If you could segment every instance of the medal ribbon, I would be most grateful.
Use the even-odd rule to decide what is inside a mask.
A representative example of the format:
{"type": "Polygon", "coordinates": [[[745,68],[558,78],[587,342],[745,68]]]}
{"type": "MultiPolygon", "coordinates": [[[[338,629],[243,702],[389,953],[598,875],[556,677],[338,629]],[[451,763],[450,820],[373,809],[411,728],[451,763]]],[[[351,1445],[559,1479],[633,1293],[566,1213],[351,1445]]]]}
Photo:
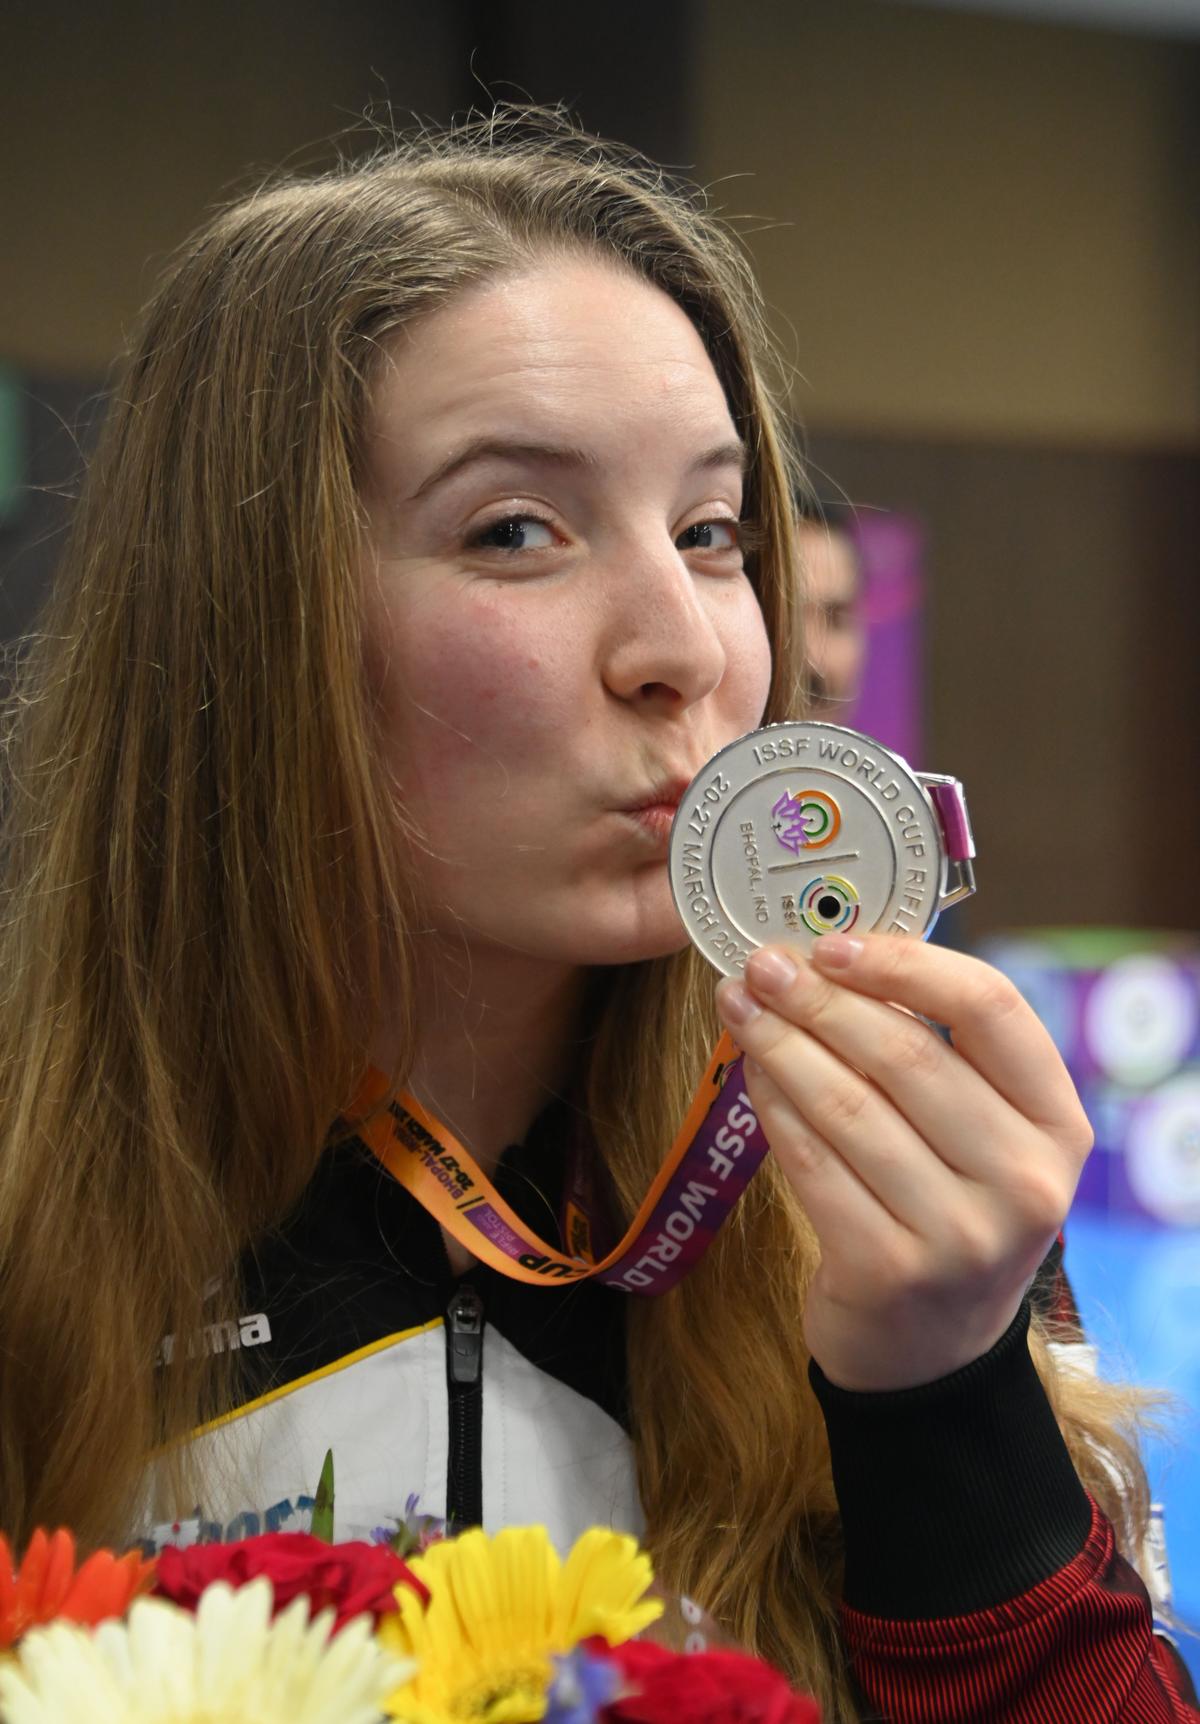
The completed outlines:
{"type": "Polygon", "coordinates": [[[624,1291],[656,1296],[677,1283],[697,1262],[736,1203],[769,1147],[744,1088],[742,1061],[728,1035],[723,1035],[698,1087],[679,1133],[623,1239],[599,1261],[593,1261],[590,1242],[598,1232],[580,1182],[571,1189],[564,1207],[564,1233],[574,1256],[548,1244],[527,1228],[448,1129],[406,1092],[390,1095],[386,1078],[372,1067],[355,1096],[350,1118],[357,1136],[440,1225],[484,1263],[510,1278],[536,1284],[567,1284],[592,1279],[624,1291]]]}

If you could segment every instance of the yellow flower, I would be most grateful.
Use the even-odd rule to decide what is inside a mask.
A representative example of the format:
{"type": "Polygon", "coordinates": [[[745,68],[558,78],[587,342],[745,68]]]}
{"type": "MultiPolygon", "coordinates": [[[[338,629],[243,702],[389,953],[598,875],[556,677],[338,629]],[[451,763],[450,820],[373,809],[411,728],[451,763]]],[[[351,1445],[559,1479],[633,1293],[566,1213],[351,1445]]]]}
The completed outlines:
{"type": "Polygon", "coordinates": [[[389,1651],[418,1660],[417,1676],[389,1698],[388,1711],[408,1724],[533,1724],[544,1717],[552,1655],[569,1652],[580,1640],[599,1634],[615,1646],[639,1632],[662,1614],[661,1602],[644,1598],[652,1579],[651,1563],[632,1538],[596,1527],[582,1535],[562,1565],[543,1526],[506,1529],[491,1537],[478,1528],[431,1547],[409,1565],[431,1591],[427,1607],[411,1589],[397,1587],[398,1612],[379,1623],[378,1638],[389,1651]]]}

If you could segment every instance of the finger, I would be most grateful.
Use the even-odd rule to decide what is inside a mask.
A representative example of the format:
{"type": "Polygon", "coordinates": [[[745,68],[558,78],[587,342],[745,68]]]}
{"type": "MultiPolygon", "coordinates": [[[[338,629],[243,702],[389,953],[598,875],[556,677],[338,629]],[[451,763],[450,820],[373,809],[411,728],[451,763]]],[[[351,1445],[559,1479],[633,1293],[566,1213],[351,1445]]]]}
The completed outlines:
{"type": "Polygon", "coordinates": [[[764,1066],[748,1058],[743,1068],[750,1099],[775,1158],[796,1193],[820,1241],[854,1240],[857,1251],[869,1251],[903,1228],[842,1157],[808,1123],[764,1066]]]}
{"type": "Polygon", "coordinates": [[[817,972],[866,997],[892,1002],[950,1029],[954,1049],[1024,1117],[1085,1152],[1091,1139],[1086,1117],[1053,1041],[1013,984],[990,966],[967,955],[896,936],[874,935],[859,937],[831,935],[816,941],[812,956],[817,972]]]}
{"type": "Polygon", "coordinates": [[[916,1233],[927,1235],[936,1219],[960,1202],[962,1182],[876,1087],[808,1033],[771,1010],[757,1009],[742,984],[730,981],[718,989],[718,1003],[727,1021],[740,1012],[750,1011],[730,1028],[749,1058],[758,1063],[803,1125],[820,1143],[827,1144],[890,1215],[916,1233]]]}
{"type": "Polygon", "coordinates": [[[948,1044],[915,1015],[889,1004],[866,998],[823,977],[794,953],[767,947],[752,956],[746,967],[746,983],[758,1000],[785,1019],[802,1027],[833,1055],[868,1078],[933,1152],[962,1175],[996,1184],[1014,1171],[1014,1148],[1032,1132],[1029,1123],[948,1044]]]}

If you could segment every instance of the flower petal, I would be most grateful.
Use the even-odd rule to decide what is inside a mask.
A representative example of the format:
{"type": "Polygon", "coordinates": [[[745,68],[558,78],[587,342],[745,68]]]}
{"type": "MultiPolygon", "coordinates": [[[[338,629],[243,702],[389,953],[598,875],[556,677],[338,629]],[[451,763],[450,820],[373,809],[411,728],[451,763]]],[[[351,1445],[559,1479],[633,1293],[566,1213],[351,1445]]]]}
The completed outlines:
{"type": "Polygon", "coordinates": [[[57,1529],[49,1539],[47,1560],[41,1583],[38,1619],[44,1622],[52,1620],[59,1615],[62,1603],[70,1588],[75,1567],[75,1541],[73,1535],[65,1529],[57,1529]]]}
{"type": "Polygon", "coordinates": [[[603,1528],[591,1528],[579,1537],[570,1553],[563,1573],[555,1631],[560,1643],[556,1649],[564,1652],[585,1639],[598,1634],[613,1646],[633,1637],[663,1614],[662,1601],[643,1598],[654,1578],[650,1560],[633,1538],[603,1528]]]}
{"type": "Polygon", "coordinates": [[[0,1713],[19,1724],[77,1724],[83,1699],[89,1724],[183,1724],[201,1717],[217,1724],[376,1724],[387,1696],[412,1675],[412,1665],[392,1658],[372,1641],[370,1616],[358,1619],[331,1642],[334,1613],[327,1610],[310,1623],[308,1601],[300,1597],[272,1623],[271,1583],[261,1578],[238,1590],[217,1582],[205,1592],[196,1615],[159,1599],[140,1599],[131,1607],[128,1622],[105,1621],[92,1633],[68,1624],[55,1624],[28,1634],[17,1656],[0,1666],[0,1713]]]}
{"type": "Polygon", "coordinates": [[[129,1724],[129,1707],[91,1636],[83,1629],[64,1623],[55,1623],[27,1635],[16,1658],[0,1664],[0,1710],[8,1724],[64,1724],[79,1717],[81,1695],[86,1697],[88,1724],[129,1724]]]}

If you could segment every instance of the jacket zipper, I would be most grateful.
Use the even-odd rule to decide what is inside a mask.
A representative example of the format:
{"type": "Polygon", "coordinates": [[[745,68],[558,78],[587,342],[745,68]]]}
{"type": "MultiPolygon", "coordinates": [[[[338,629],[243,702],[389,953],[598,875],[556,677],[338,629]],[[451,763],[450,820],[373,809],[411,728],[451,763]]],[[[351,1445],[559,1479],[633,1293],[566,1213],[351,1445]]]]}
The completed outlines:
{"type": "Polygon", "coordinates": [[[455,1289],[445,1313],[449,1430],[446,1518],[457,1530],[482,1523],[482,1364],[484,1321],[483,1300],[475,1287],[465,1282],[455,1289]]]}

